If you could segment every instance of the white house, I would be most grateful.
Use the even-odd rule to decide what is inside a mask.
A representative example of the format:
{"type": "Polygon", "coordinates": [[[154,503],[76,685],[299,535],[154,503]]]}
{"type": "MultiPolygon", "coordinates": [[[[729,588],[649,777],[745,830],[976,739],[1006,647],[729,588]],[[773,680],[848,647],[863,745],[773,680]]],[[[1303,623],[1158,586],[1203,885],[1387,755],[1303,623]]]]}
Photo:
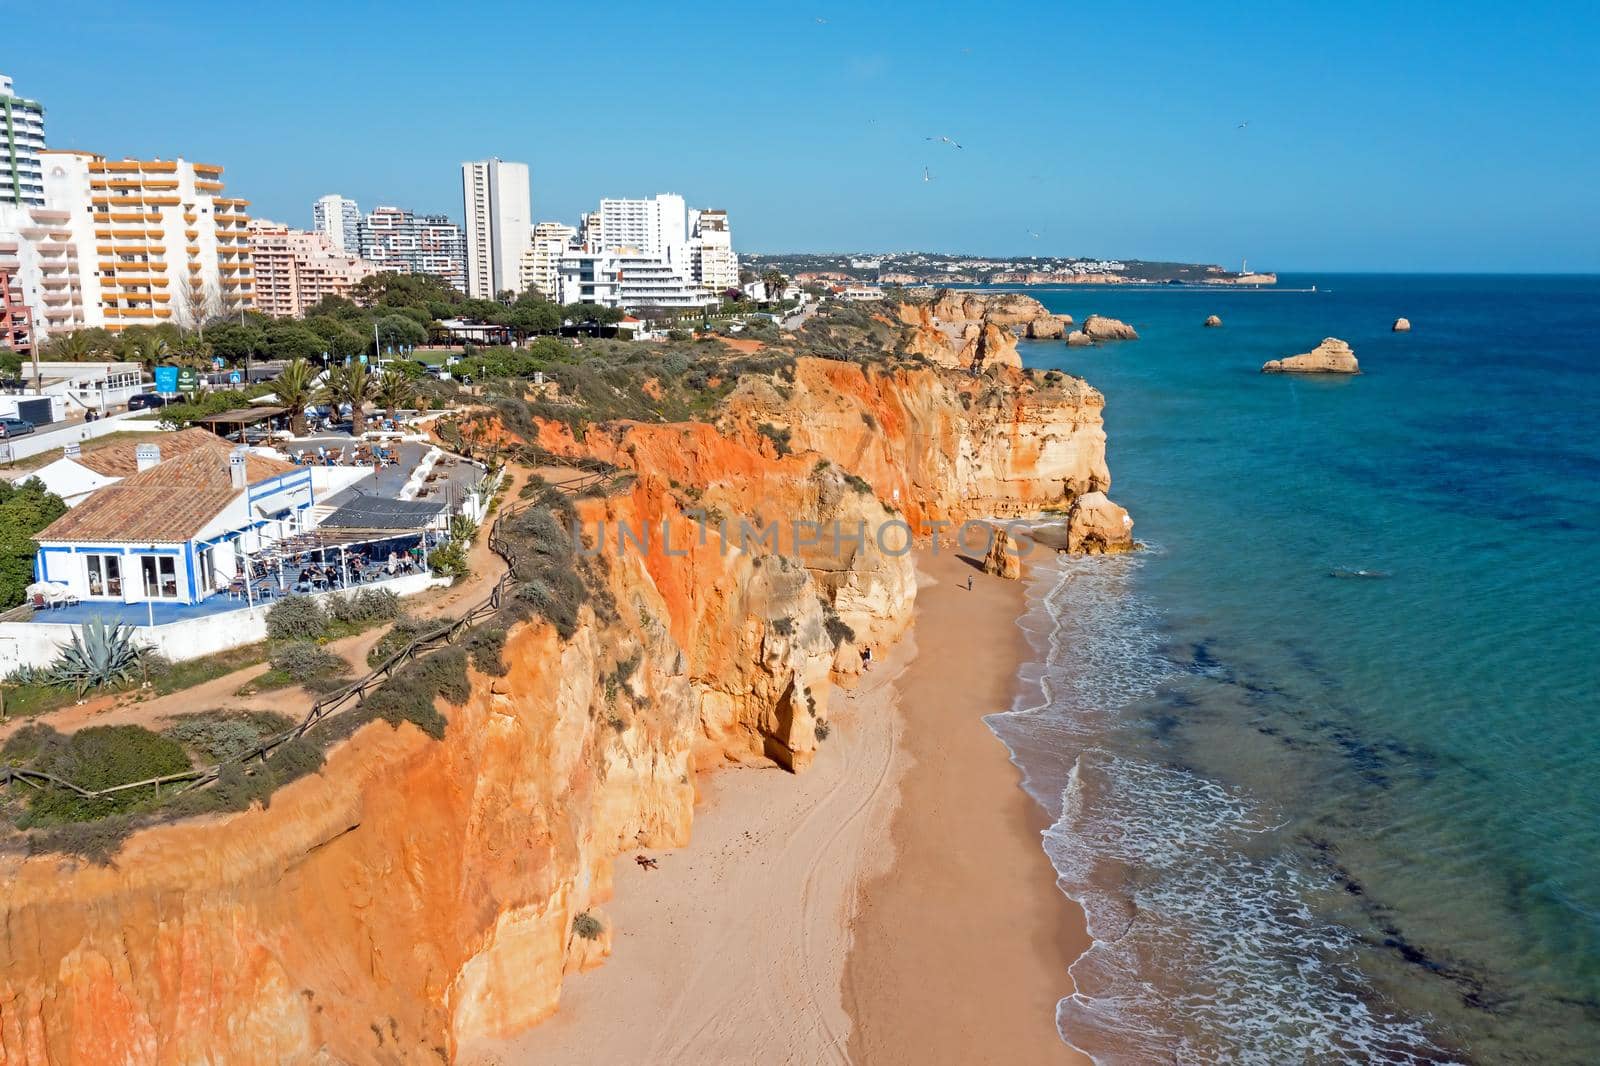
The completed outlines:
{"type": "Polygon", "coordinates": [[[214,443],[198,445],[164,461],[158,444],[136,445],[136,472],[99,489],[37,535],[36,580],[62,583],[81,600],[130,603],[149,601],[193,604],[230,585],[241,557],[302,528],[315,496],[310,469],[255,454],[212,437],[214,443]]]}

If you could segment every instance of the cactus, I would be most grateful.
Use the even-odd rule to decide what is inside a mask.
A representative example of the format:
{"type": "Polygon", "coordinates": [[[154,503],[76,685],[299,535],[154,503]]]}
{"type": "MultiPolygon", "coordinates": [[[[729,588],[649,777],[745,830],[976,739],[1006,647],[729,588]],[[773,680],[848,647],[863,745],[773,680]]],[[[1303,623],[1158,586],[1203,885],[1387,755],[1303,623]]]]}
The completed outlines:
{"type": "Polygon", "coordinates": [[[95,618],[83,624],[68,644],[61,646],[60,653],[48,669],[48,678],[52,684],[72,687],[79,697],[91,689],[110,687],[131,681],[139,675],[145,650],[135,640],[134,627],[117,623],[108,624],[103,619],[95,618]]]}

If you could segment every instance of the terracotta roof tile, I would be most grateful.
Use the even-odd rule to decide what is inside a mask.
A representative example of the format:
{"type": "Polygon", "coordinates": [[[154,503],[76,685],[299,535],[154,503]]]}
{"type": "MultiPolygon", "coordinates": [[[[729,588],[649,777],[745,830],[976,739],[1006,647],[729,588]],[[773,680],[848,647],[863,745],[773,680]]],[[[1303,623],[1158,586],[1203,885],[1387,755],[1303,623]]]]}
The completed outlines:
{"type": "MultiPolygon", "coordinates": [[[[186,440],[187,450],[169,458],[165,449],[160,464],[100,489],[35,536],[40,542],[149,543],[179,543],[197,534],[241,493],[232,486],[228,463],[231,446],[202,429],[209,441],[186,440]]],[[[253,485],[296,469],[293,464],[252,454],[246,458],[247,481],[253,485]]]]}
{"type": "Polygon", "coordinates": [[[137,472],[136,448],[142,444],[154,444],[160,447],[163,461],[175,458],[195,448],[213,446],[219,441],[216,435],[205,429],[189,428],[177,432],[143,434],[139,440],[125,440],[83,453],[76,461],[80,465],[106,476],[127,477],[137,472]]]}

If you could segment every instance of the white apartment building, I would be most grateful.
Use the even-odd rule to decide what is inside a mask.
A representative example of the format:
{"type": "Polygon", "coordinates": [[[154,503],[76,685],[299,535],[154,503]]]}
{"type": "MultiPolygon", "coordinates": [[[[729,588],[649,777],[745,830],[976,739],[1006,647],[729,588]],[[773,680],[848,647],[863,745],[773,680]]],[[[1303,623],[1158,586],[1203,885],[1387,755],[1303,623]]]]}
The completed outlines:
{"type": "Polygon", "coordinates": [[[719,209],[689,211],[689,263],[691,275],[706,293],[720,296],[723,291],[739,286],[739,262],[732,248],[727,212],[719,209]]]}
{"type": "Polygon", "coordinates": [[[522,260],[518,292],[535,291],[547,299],[557,299],[559,294],[560,262],[577,239],[578,231],[574,228],[561,223],[547,221],[536,224],[532,231],[530,245],[522,260]]]}
{"type": "Polygon", "coordinates": [[[183,160],[107,160],[91,152],[41,151],[44,205],[24,209],[0,204],[0,258],[13,265],[40,339],[91,325],[118,331],[130,325],[170,321],[187,327],[214,315],[230,315],[254,304],[254,277],[244,200],[223,197],[222,167],[183,160]]]}
{"type": "Polygon", "coordinates": [[[0,203],[0,269],[10,272],[23,304],[31,309],[36,341],[44,342],[53,334],[104,324],[97,273],[93,219],[87,193],[89,186],[88,167],[100,158],[91,153],[44,150],[41,154],[46,206],[30,207],[0,203]]]}
{"type": "Polygon", "coordinates": [[[15,95],[12,77],[0,74],[0,204],[24,207],[43,207],[45,203],[40,155],[45,149],[44,109],[39,102],[15,95]]]}
{"type": "Polygon", "coordinates": [[[460,228],[445,215],[416,215],[410,211],[390,206],[378,206],[362,220],[360,231],[361,258],[375,264],[382,271],[429,274],[442,278],[459,291],[466,292],[466,271],[464,242],[460,228]]]}
{"type": "Polygon", "coordinates": [[[330,194],[321,197],[313,203],[313,229],[326,235],[333,251],[357,257],[360,251],[360,233],[361,215],[356,201],[337,194],[330,194]]]}
{"type": "Polygon", "coordinates": [[[683,251],[687,245],[687,216],[684,198],[676,194],[660,194],[651,199],[602,199],[598,211],[584,217],[583,245],[587,250],[601,252],[625,248],[669,259],[673,253],[683,251]]]}
{"type": "Polygon", "coordinates": [[[564,304],[590,302],[603,306],[634,309],[649,308],[699,308],[715,302],[689,275],[684,266],[655,255],[624,248],[610,251],[577,250],[568,252],[560,263],[559,302],[564,304]]]}
{"type": "Polygon", "coordinates": [[[273,317],[303,317],[310,308],[327,296],[348,297],[357,282],[378,272],[378,265],[336,252],[328,235],[320,231],[304,231],[266,220],[254,220],[249,224],[255,273],[255,300],[258,311],[273,317]]]}
{"type": "Polygon", "coordinates": [[[494,299],[501,291],[518,289],[524,256],[531,241],[531,207],[528,165],[492,159],[461,164],[465,220],[467,293],[475,298],[494,299]]]}
{"type": "Polygon", "coordinates": [[[116,331],[133,324],[169,321],[189,328],[212,316],[231,316],[254,305],[254,275],[245,199],[223,197],[222,167],[183,160],[90,160],[87,195],[93,223],[100,303],[106,328],[116,331]]]}

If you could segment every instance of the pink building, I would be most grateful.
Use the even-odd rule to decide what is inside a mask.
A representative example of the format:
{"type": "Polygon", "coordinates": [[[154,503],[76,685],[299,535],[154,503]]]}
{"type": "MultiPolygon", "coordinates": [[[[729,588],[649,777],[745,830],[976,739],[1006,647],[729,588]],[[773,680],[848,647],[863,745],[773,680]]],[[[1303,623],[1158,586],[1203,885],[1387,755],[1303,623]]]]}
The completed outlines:
{"type": "Polygon", "coordinates": [[[248,225],[255,266],[255,300],[258,311],[273,317],[303,317],[308,309],[327,296],[348,297],[357,282],[380,271],[380,265],[335,251],[326,233],[299,230],[265,220],[255,220],[248,225]]]}
{"type": "Polygon", "coordinates": [[[16,285],[9,270],[0,267],[0,348],[8,348],[24,356],[32,355],[34,343],[31,311],[23,302],[20,287],[16,285]]]}

